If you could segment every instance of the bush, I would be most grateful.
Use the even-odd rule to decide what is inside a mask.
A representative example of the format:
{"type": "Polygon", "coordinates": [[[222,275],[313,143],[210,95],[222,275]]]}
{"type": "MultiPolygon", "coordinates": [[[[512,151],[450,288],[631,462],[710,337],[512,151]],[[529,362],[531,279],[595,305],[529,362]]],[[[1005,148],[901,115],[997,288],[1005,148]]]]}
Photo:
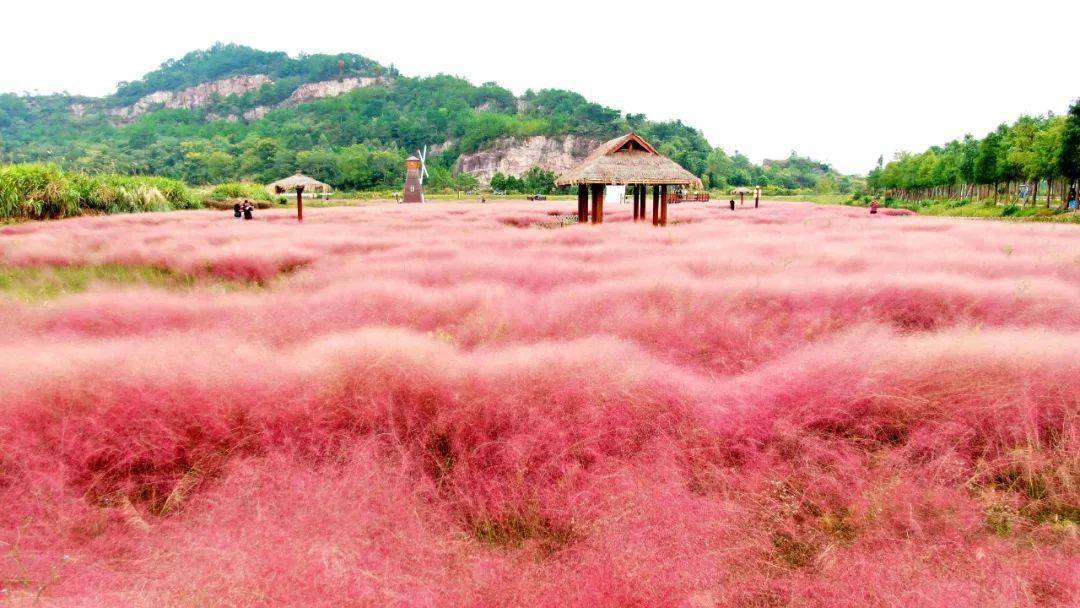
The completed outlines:
{"type": "Polygon", "coordinates": [[[1002,211],[1002,216],[1008,217],[1017,215],[1020,211],[1020,207],[1014,204],[1008,204],[1002,211]]]}
{"type": "Polygon", "coordinates": [[[124,213],[196,208],[202,205],[194,192],[180,181],[158,177],[130,176],[107,174],[92,176],[83,173],[67,172],[52,164],[28,164],[0,167],[0,219],[41,219],[71,217],[89,212],[112,213],[124,213]]]}
{"type": "Polygon", "coordinates": [[[244,198],[258,200],[270,201],[274,200],[264,186],[258,184],[242,182],[231,182],[217,185],[209,192],[209,198],[216,200],[224,200],[236,198],[244,198]]]}

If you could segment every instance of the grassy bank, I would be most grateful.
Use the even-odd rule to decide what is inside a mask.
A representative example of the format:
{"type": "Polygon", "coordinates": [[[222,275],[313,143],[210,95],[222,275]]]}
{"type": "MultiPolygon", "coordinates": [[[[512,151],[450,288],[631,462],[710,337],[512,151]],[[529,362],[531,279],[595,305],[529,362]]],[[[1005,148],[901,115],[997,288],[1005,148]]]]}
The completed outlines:
{"type": "Polygon", "coordinates": [[[0,220],[44,219],[70,217],[87,214],[124,213],[196,208],[201,206],[200,197],[180,181],[159,177],[129,176],[110,174],[94,175],[65,171],[55,165],[36,164],[0,166],[0,220]]]}
{"type": "MultiPolygon", "coordinates": [[[[970,200],[966,199],[954,200],[943,200],[931,199],[920,201],[904,201],[887,197],[880,199],[883,207],[908,209],[923,215],[953,217],[964,217],[998,219],[1018,221],[1030,221],[1080,223],[1080,214],[1073,212],[1066,212],[1055,206],[1050,208],[1039,205],[998,204],[992,201],[970,200]]],[[[842,195],[818,195],[816,196],[794,197],[790,199],[825,204],[835,204],[868,207],[872,198],[867,195],[853,197],[842,195]]],[[[787,200],[787,197],[770,197],[770,200],[787,200]]]]}

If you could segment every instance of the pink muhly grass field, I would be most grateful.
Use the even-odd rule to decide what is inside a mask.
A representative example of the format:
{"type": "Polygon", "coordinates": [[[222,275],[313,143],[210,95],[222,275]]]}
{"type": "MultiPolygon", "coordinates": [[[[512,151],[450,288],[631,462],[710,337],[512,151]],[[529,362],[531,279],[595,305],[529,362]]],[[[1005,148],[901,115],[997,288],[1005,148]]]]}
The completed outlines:
{"type": "Polygon", "coordinates": [[[867,214],[865,209],[772,203],[730,211],[715,204],[673,205],[667,229],[632,223],[628,206],[611,210],[603,227],[563,225],[574,203],[381,206],[309,210],[301,227],[284,211],[260,212],[253,223],[208,211],[83,218],[0,227],[0,271],[150,267],[175,281],[97,280],[51,297],[23,299],[0,289],[0,604],[71,606],[927,606],[936,607],[1075,606],[1080,604],[1080,231],[1075,227],[867,214]]]}

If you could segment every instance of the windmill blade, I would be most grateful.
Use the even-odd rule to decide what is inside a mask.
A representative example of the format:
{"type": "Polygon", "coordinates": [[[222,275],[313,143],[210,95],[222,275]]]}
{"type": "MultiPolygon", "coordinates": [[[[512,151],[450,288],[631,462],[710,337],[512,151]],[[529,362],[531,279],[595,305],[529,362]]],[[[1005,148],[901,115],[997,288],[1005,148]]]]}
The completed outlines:
{"type": "Polygon", "coordinates": [[[421,183],[423,183],[423,179],[428,176],[428,172],[426,168],[426,164],[427,146],[425,145],[422,151],[418,149],[417,154],[421,161],[421,169],[420,173],[421,179],[421,183]]]}

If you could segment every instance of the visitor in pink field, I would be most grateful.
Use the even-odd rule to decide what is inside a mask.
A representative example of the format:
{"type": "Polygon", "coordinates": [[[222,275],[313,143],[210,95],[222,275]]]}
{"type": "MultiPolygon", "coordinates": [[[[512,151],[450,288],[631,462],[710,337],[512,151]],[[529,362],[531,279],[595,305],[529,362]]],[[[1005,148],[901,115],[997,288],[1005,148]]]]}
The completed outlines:
{"type": "Polygon", "coordinates": [[[875,199],[871,201],[870,208],[870,213],[873,214],[877,214],[878,211],[877,211],[880,206],[879,202],[875,199]]]}

